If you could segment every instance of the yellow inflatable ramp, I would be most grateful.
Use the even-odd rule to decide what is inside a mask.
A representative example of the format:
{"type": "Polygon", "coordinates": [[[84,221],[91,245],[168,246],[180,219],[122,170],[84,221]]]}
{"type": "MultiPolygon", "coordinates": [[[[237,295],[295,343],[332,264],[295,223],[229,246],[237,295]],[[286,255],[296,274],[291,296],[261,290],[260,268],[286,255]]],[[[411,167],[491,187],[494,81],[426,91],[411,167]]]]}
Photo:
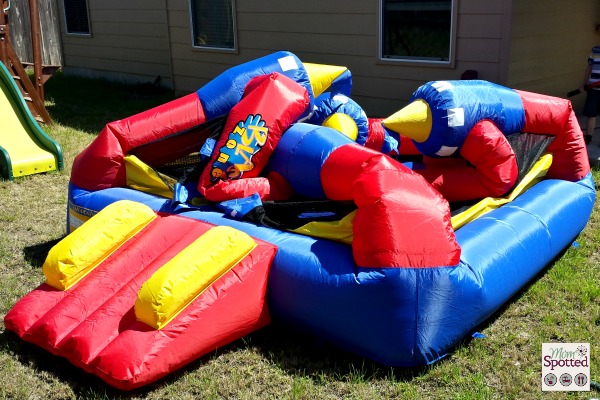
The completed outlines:
{"type": "Polygon", "coordinates": [[[156,218],[156,213],[146,205],[128,200],[121,200],[108,206],[75,231],[63,239],[51,249],[42,268],[47,284],[59,290],[67,290],[78,282],[92,271],[114,252],[156,218]]]}
{"type": "Polygon", "coordinates": [[[174,318],[187,306],[219,278],[228,272],[251,252],[258,244],[246,233],[227,226],[216,226],[209,230],[158,270],[142,285],[135,303],[135,313],[137,319],[159,330],[174,318]]]}
{"type": "Polygon", "coordinates": [[[0,62],[0,174],[3,178],[11,180],[16,177],[46,172],[63,168],[62,152],[58,144],[48,137],[34,119],[10,74],[4,65],[0,62]]]}

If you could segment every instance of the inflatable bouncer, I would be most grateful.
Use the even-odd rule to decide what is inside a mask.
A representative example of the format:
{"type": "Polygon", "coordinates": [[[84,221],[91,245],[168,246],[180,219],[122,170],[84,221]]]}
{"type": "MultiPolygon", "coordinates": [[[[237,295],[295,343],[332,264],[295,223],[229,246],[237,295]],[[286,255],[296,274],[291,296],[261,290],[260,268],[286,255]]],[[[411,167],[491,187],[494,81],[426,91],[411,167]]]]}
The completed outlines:
{"type": "Polygon", "coordinates": [[[153,109],[107,125],[91,145],[75,158],[69,188],[67,226],[69,234],[51,250],[42,269],[47,281],[18,302],[4,318],[7,329],[125,391],[153,382],[199,357],[272,322],[296,327],[321,337],[346,350],[389,366],[423,366],[441,359],[566,249],[586,226],[596,197],[582,134],[569,101],[511,89],[483,81],[435,81],[416,89],[408,105],[387,118],[369,118],[351,96],[351,73],[344,67],[304,63],[290,52],[279,52],[229,69],[199,90],[153,109]]]}

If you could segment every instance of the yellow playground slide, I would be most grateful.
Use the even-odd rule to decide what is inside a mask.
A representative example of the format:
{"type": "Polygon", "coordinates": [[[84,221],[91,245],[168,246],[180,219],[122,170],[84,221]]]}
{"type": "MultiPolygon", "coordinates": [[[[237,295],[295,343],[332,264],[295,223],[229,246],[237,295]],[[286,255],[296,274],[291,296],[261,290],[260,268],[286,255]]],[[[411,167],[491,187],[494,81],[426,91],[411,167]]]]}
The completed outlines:
{"type": "Polygon", "coordinates": [[[37,123],[28,108],[19,90],[5,66],[0,61],[0,178],[11,180],[15,177],[63,169],[62,153],[59,145],[46,135],[37,123]]]}

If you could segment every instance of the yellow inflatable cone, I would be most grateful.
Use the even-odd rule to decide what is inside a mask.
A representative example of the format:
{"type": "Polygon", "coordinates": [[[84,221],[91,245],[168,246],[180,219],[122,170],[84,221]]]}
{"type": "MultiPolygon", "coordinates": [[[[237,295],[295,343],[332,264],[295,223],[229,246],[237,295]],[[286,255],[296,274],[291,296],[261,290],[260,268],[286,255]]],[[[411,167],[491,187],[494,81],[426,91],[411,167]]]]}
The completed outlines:
{"type": "Polygon", "coordinates": [[[431,111],[427,102],[421,99],[417,99],[389,117],[382,122],[385,127],[421,143],[426,141],[429,137],[432,127],[432,118],[431,111]]]}
{"type": "Polygon", "coordinates": [[[328,117],[323,121],[322,126],[330,127],[340,132],[351,139],[351,140],[356,141],[358,134],[358,128],[355,121],[348,115],[343,113],[334,113],[328,117]]]}
{"type": "Polygon", "coordinates": [[[347,67],[318,64],[303,63],[305,69],[308,75],[315,99],[317,97],[328,89],[334,80],[347,70],[347,67]]]}

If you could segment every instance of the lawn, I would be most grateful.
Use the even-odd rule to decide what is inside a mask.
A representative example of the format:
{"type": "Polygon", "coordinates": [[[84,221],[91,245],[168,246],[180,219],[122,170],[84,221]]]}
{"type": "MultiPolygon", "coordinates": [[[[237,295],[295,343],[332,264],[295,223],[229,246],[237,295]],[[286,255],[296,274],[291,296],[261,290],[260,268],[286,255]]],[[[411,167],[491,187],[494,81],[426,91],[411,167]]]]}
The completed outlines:
{"type": "MultiPolygon", "coordinates": [[[[479,329],[484,338],[466,340],[445,359],[431,366],[411,369],[386,367],[344,352],[316,338],[290,331],[281,326],[270,326],[199,359],[155,384],[132,392],[119,392],[66,362],[20,340],[0,326],[0,399],[466,399],[574,399],[600,397],[600,392],[594,389],[589,393],[541,392],[541,348],[543,342],[589,342],[591,346],[591,375],[596,382],[600,380],[600,209],[597,204],[590,222],[575,243],[559,258],[479,329]]],[[[73,158],[90,143],[106,123],[134,114],[174,98],[173,93],[147,85],[128,86],[100,81],[68,77],[58,74],[46,84],[47,107],[56,124],[43,129],[62,146],[65,162],[64,171],[0,182],[0,319],[4,316],[16,301],[44,281],[41,266],[49,250],[65,233],[67,187],[73,158]]],[[[600,170],[594,170],[595,180],[600,182],[600,170]]]]}

